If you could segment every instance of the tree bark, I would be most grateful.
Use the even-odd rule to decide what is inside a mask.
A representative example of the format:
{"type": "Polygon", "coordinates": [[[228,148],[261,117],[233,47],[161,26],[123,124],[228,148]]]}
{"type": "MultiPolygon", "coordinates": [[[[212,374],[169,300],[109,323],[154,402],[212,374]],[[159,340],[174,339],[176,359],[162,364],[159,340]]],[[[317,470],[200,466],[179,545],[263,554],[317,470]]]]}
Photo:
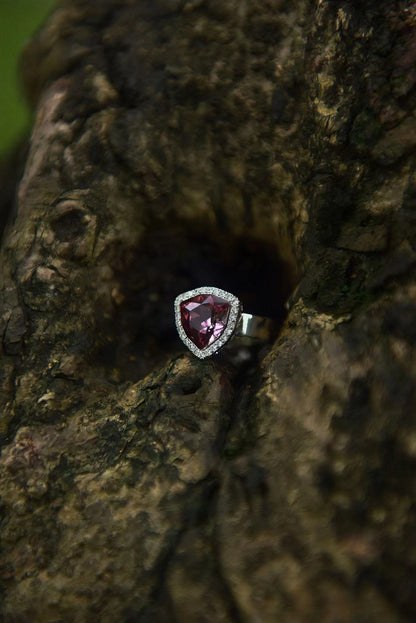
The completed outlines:
{"type": "Polygon", "coordinates": [[[3,620],[7,623],[159,622],[272,623],[396,623],[416,620],[416,543],[416,179],[415,175],[416,7],[411,1],[265,0],[70,0],[61,4],[26,49],[22,63],[26,93],[36,113],[28,158],[2,243],[0,319],[1,324],[2,450],[1,462],[3,620]],[[281,323],[277,340],[240,367],[222,355],[205,362],[186,354],[174,330],[172,306],[176,294],[201,285],[221,286],[242,298],[246,311],[275,317],[281,323]]]}

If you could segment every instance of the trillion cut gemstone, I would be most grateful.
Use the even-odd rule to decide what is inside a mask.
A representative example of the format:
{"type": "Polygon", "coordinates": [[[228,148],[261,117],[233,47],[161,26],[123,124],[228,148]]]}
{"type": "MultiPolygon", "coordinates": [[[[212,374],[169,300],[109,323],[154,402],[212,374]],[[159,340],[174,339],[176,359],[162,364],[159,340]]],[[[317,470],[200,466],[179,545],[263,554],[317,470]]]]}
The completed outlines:
{"type": "Polygon", "coordinates": [[[210,294],[200,294],[185,301],[180,304],[181,321],[183,329],[190,340],[201,350],[209,346],[219,339],[223,333],[227,325],[230,311],[230,303],[224,299],[210,294]]]}

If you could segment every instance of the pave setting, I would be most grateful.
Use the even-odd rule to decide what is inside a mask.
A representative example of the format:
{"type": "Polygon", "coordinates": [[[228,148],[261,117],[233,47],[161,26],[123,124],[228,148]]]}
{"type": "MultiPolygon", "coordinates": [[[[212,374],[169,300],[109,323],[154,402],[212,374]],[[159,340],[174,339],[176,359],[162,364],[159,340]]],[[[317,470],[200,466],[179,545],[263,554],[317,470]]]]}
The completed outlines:
{"type": "Polygon", "coordinates": [[[217,353],[230,339],[233,335],[241,315],[241,304],[237,297],[223,290],[213,287],[203,287],[180,294],[175,300],[175,317],[176,325],[179,335],[184,343],[194,355],[202,359],[217,353]]]}

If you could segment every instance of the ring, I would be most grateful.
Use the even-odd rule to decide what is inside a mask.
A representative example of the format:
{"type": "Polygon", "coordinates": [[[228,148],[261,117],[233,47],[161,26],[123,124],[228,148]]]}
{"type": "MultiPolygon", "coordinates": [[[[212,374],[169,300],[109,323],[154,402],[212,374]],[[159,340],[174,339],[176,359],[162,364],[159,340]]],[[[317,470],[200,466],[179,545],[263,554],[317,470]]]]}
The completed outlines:
{"type": "Polygon", "coordinates": [[[239,338],[239,345],[251,345],[261,343],[269,340],[272,333],[273,319],[243,313],[242,305],[238,298],[232,294],[216,287],[201,287],[183,293],[177,296],[174,303],[175,315],[175,321],[178,333],[183,342],[194,355],[202,359],[209,357],[217,353],[233,338],[239,338]]]}

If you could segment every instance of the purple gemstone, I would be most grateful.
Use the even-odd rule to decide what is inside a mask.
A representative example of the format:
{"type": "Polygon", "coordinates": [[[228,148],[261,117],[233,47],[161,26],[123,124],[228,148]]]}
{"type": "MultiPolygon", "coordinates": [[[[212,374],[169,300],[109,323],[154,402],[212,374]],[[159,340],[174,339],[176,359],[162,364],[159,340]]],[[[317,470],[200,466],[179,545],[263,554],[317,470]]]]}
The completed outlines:
{"type": "Polygon", "coordinates": [[[193,297],[181,303],[180,308],[182,326],[188,338],[201,350],[214,343],[223,333],[227,325],[230,311],[230,303],[220,297],[208,294],[202,294],[193,297]]]}

